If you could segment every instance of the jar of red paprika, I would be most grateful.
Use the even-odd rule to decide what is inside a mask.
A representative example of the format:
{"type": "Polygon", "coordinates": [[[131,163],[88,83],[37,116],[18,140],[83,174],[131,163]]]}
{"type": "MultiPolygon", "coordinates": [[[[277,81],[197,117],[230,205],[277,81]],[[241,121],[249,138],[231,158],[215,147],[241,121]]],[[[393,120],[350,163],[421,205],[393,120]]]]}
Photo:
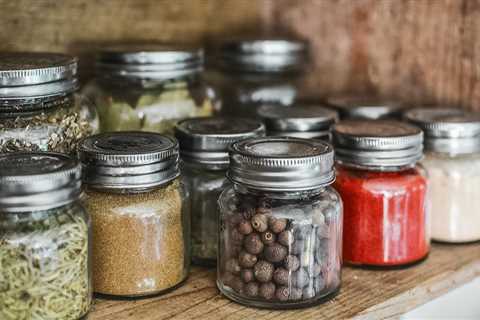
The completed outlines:
{"type": "Polygon", "coordinates": [[[343,257],[345,262],[356,265],[377,266],[402,266],[416,262],[426,257],[429,251],[430,241],[427,199],[427,180],[423,168],[417,165],[423,154],[423,133],[419,128],[396,121],[357,121],[352,120],[342,122],[334,126],[333,137],[336,150],[337,176],[335,187],[344,201],[344,220],[343,257]]]}

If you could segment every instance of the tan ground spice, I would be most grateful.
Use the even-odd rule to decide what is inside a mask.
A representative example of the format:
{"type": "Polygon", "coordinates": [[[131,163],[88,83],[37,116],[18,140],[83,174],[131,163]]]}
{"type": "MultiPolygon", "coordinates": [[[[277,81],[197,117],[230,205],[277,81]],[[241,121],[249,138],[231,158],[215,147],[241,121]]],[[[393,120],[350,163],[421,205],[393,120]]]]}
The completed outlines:
{"type": "Polygon", "coordinates": [[[94,289],[97,293],[126,296],[138,296],[158,293],[177,285],[186,278],[188,270],[185,266],[185,252],[184,229],[182,214],[182,200],[179,183],[177,181],[169,185],[150,192],[134,194],[105,193],[91,190],[87,190],[87,206],[92,217],[93,233],[93,275],[94,289]]]}

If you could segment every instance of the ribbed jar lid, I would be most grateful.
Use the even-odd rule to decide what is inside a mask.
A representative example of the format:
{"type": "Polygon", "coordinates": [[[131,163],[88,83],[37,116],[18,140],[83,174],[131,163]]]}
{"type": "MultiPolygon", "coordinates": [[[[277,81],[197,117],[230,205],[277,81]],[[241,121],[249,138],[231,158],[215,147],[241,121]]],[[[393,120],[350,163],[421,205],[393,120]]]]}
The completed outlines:
{"type": "Polygon", "coordinates": [[[197,73],[203,70],[204,53],[202,48],[177,45],[168,45],[153,44],[149,45],[122,45],[106,48],[100,51],[97,56],[97,67],[99,72],[119,76],[146,79],[170,79],[197,73]]]}
{"type": "Polygon", "coordinates": [[[405,106],[400,103],[400,102],[389,99],[379,97],[367,96],[334,96],[327,99],[327,103],[336,109],[339,113],[341,119],[370,119],[374,120],[381,119],[400,119],[405,106]]]}
{"type": "Polygon", "coordinates": [[[249,138],[263,136],[265,135],[265,129],[263,124],[254,120],[238,118],[216,117],[207,118],[207,117],[184,120],[178,123],[175,129],[175,135],[179,142],[181,156],[184,161],[208,165],[217,165],[223,167],[228,166],[229,162],[228,150],[231,144],[237,141],[249,138]]]}
{"type": "Polygon", "coordinates": [[[333,134],[333,141],[336,152],[336,159],[342,163],[364,166],[381,167],[393,167],[404,166],[416,163],[423,155],[422,147],[423,139],[423,132],[417,127],[404,123],[396,121],[380,120],[347,120],[334,125],[332,132],[333,134]]]}
{"type": "Polygon", "coordinates": [[[33,153],[12,153],[0,155],[0,212],[25,212],[50,209],[64,205],[76,200],[81,192],[81,168],[78,162],[66,155],[57,153],[45,152],[37,152],[33,153]]]}
{"type": "Polygon", "coordinates": [[[10,53],[0,53],[0,100],[5,99],[41,98],[71,92],[77,89],[78,85],[76,77],[77,69],[77,58],[63,54],[51,53],[29,52],[12,52],[10,53]]]}
{"type": "Polygon", "coordinates": [[[148,188],[164,184],[179,176],[178,159],[179,153],[177,140],[156,133],[146,132],[114,132],[95,135],[83,140],[79,146],[79,156],[84,172],[83,177],[84,183],[97,188],[117,189],[137,189],[148,188]]]}
{"type": "Polygon", "coordinates": [[[234,182],[255,189],[270,191],[295,191],[310,190],[331,184],[335,179],[335,174],[333,169],[334,161],[334,153],[331,145],[323,141],[306,139],[283,137],[268,137],[264,138],[256,138],[240,141],[233,144],[230,151],[230,166],[227,176],[234,182]]]}

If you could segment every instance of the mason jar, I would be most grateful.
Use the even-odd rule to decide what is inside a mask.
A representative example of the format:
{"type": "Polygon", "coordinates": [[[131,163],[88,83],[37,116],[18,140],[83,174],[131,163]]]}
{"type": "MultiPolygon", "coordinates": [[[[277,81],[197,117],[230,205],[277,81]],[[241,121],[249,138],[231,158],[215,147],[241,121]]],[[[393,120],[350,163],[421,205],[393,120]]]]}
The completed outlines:
{"type": "Polygon", "coordinates": [[[22,153],[0,154],[0,320],[58,319],[73,320],[82,318],[88,313],[92,300],[90,260],[90,218],[79,200],[81,194],[80,167],[78,162],[64,154],[47,152],[22,153]]]}
{"type": "Polygon", "coordinates": [[[178,144],[175,139],[155,133],[143,132],[116,132],[96,135],[83,140],[79,147],[79,156],[84,168],[83,175],[86,196],[85,201],[92,218],[93,238],[93,283],[95,292],[107,295],[130,297],[145,296],[164,293],[182,284],[188,275],[190,263],[190,222],[188,197],[179,178],[180,172],[178,166],[178,144]]]}
{"type": "Polygon", "coordinates": [[[227,175],[233,184],[222,193],[219,199],[220,223],[219,255],[217,281],[217,286],[223,294],[234,301],[249,306],[277,309],[305,307],[317,304],[334,296],[340,288],[342,243],[342,202],[337,192],[330,186],[335,179],[333,155],[333,148],[326,142],[306,139],[282,137],[269,137],[244,140],[233,144],[230,153],[230,166],[227,175]]]}
{"type": "Polygon", "coordinates": [[[407,106],[394,99],[372,95],[340,95],[327,98],[327,104],[338,111],[341,120],[353,119],[382,120],[401,120],[403,113],[407,108],[407,106]]]}
{"type": "Polygon", "coordinates": [[[84,93],[95,102],[100,119],[100,128],[102,132],[137,130],[173,134],[173,126],[180,120],[193,117],[210,116],[220,107],[219,102],[211,88],[207,86],[203,80],[201,72],[203,68],[203,50],[189,47],[157,45],[148,46],[114,47],[105,49],[98,54],[96,78],[84,88],[84,93]]]}
{"type": "Polygon", "coordinates": [[[291,105],[301,93],[303,87],[305,70],[308,62],[308,44],[304,41],[292,39],[258,39],[254,40],[239,40],[227,41],[221,45],[218,56],[213,63],[216,71],[211,73],[212,83],[215,83],[222,101],[222,113],[229,116],[254,118],[258,107],[263,104],[291,105]]]}
{"type": "Polygon", "coordinates": [[[420,129],[405,123],[393,121],[367,120],[359,121],[349,120],[335,125],[333,129],[333,138],[336,154],[337,179],[334,185],[344,201],[344,219],[343,258],[345,262],[353,265],[386,267],[391,266],[405,266],[421,260],[427,256],[430,246],[429,216],[427,190],[427,179],[423,168],[416,163],[422,158],[423,133],[420,129]]]}
{"type": "Polygon", "coordinates": [[[480,114],[458,109],[442,109],[424,108],[409,111],[406,115],[406,119],[417,125],[424,130],[425,136],[424,146],[426,151],[422,163],[428,173],[430,184],[430,201],[432,209],[432,240],[454,243],[470,242],[480,240],[480,217],[478,210],[480,203],[480,114]]]}
{"type": "Polygon", "coordinates": [[[98,119],[94,108],[88,99],[77,93],[78,85],[77,76],[77,59],[63,54],[45,53],[0,53],[0,153],[11,152],[52,151],[70,154],[74,154],[78,141],[83,138],[96,132],[98,125],[98,119]]]}
{"type": "Polygon", "coordinates": [[[191,201],[192,227],[192,259],[194,263],[209,266],[216,266],[218,241],[218,220],[217,201],[220,194],[230,184],[225,175],[229,164],[228,149],[232,143],[243,139],[265,135],[264,126],[259,122],[247,119],[235,119],[220,117],[198,118],[184,120],[177,125],[175,133],[180,145],[180,153],[183,165],[182,169],[184,181],[188,187],[191,201]]]}

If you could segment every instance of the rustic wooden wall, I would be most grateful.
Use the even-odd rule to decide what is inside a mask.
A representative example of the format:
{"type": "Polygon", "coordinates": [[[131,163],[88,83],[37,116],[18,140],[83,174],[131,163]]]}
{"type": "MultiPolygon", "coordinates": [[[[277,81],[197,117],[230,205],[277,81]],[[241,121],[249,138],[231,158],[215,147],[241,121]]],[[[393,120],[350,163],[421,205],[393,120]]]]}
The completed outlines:
{"type": "Polygon", "coordinates": [[[91,64],[90,53],[99,43],[138,40],[198,43],[214,41],[227,35],[260,34],[291,32],[310,39],[314,52],[314,66],[309,75],[309,91],[313,94],[350,91],[359,92],[373,92],[390,95],[397,95],[406,100],[417,103],[428,102],[451,104],[480,109],[480,42],[476,40],[480,31],[480,0],[106,0],[102,1],[88,0],[0,0],[0,50],[44,50],[67,51],[82,55],[86,67],[91,64]]]}

